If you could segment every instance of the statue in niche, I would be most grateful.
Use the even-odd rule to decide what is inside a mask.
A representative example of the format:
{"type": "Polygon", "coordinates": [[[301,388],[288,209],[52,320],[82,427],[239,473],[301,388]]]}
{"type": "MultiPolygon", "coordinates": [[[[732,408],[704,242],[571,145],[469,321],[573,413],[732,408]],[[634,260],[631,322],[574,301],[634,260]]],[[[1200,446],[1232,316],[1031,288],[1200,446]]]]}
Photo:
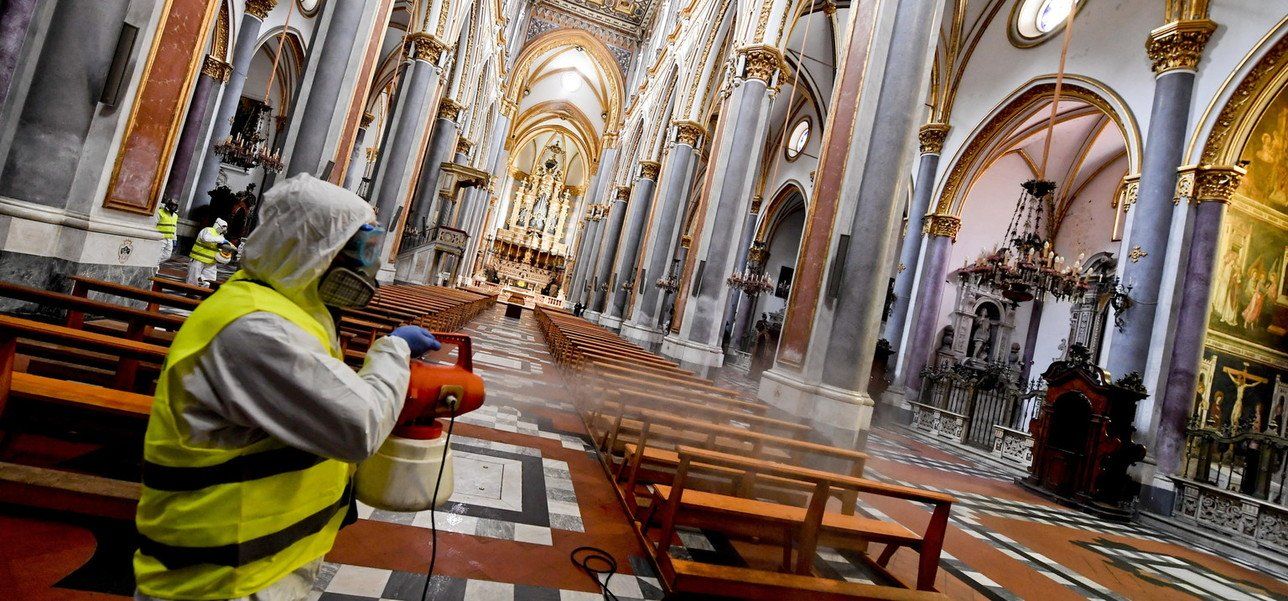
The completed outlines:
{"type": "Polygon", "coordinates": [[[982,307],[978,310],[974,320],[971,335],[971,357],[979,360],[986,361],[991,358],[990,348],[990,344],[992,340],[992,320],[988,317],[986,308],[982,307]]]}
{"type": "Polygon", "coordinates": [[[528,214],[528,211],[526,207],[521,207],[519,211],[517,220],[516,225],[522,227],[526,222],[528,214]]]}
{"type": "Polygon", "coordinates": [[[954,340],[954,328],[951,324],[944,327],[941,337],[941,342],[939,350],[943,352],[951,352],[952,347],[954,340]]]}
{"type": "Polygon", "coordinates": [[[1008,366],[1014,367],[1018,367],[1022,364],[1021,347],[1019,343],[1011,343],[1010,350],[1007,362],[1008,366]]]}

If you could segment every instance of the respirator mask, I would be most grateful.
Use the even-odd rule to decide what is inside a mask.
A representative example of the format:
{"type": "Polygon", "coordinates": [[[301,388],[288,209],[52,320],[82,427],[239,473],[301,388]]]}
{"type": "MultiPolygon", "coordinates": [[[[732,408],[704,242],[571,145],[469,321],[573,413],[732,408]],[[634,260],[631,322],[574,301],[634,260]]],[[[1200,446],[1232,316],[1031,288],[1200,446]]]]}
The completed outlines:
{"type": "Polygon", "coordinates": [[[319,281],[318,292],[323,303],[329,307],[350,308],[365,306],[374,297],[378,284],[376,280],[385,233],[385,229],[369,224],[364,224],[345,245],[319,281]]]}

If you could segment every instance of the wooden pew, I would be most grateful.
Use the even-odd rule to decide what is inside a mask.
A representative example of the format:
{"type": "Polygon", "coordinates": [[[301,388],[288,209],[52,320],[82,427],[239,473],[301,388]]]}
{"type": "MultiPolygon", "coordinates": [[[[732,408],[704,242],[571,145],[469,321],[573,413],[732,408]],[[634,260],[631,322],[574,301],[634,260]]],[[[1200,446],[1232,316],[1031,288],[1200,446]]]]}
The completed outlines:
{"type": "MultiPolygon", "coordinates": [[[[791,466],[690,447],[678,447],[679,463],[672,486],[654,485],[654,502],[658,503],[657,519],[660,526],[660,537],[648,545],[663,576],[676,583],[677,572],[668,552],[677,526],[701,527],[731,536],[784,546],[784,563],[797,575],[811,576],[813,559],[819,545],[843,549],[852,547],[856,542],[885,544],[885,548],[875,560],[863,555],[870,567],[894,583],[904,584],[885,568],[898,548],[910,548],[918,553],[918,572],[915,589],[933,592],[948,518],[955,499],[949,495],[791,466]],[[803,508],[758,500],[685,489],[691,470],[702,470],[705,466],[800,481],[814,486],[808,505],[803,508]],[[827,512],[826,503],[832,488],[934,505],[926,531],[919,535],[898,523],[827,512]]],[[[743,574],[731,574],[733,581],[743,574]]]]}

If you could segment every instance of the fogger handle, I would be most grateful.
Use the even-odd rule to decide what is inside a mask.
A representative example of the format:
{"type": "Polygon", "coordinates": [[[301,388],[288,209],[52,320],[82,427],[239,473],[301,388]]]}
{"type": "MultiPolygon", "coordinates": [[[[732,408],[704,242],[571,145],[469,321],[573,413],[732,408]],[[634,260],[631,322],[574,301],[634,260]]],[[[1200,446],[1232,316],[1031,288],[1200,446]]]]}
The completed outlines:
{"type": "Polygon", "coordinates": [[[472,351],[472,341],[471,337],[463,334],[442,332],[431,332],[434,337],[444,346],[454,346],[458,348],[456,366],[470,372],[473,372],[472,351]]]}

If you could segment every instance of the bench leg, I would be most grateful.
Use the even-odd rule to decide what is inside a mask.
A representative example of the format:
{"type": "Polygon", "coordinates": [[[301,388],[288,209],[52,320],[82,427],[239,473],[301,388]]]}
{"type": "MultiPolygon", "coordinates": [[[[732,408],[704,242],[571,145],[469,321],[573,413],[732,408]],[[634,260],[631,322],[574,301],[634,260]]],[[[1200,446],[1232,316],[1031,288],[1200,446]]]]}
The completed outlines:
{"type": "Polygon", "coordinates": [[[885,567],[899,547],[893,543],[889,543],[885,547],[883,551],[877,560],[878,565],[885,567]]]}
{"type": "Polygon", "coordinates": [[[951,504],[941,504],[936,506],[924,536],[920,551],[917,589],[922,590],[933,590],[939,564],[940,556],[946,532],[948,519],[951,508],[951,504]]]}

